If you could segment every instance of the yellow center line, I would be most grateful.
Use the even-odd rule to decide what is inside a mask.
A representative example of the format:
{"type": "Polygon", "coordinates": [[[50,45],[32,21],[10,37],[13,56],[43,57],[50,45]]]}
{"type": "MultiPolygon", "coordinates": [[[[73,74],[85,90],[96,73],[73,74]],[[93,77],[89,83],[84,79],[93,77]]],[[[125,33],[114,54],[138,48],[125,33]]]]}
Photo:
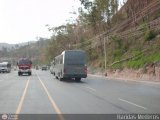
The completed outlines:
{"type": "Polygon", "coordinates": [[[37,76],[38,78],[46,93],[48,97],[48,98],[50,101],[52,105],[52,106],[56,112],[60,120],[65,120],[62,114],[62,113],[58,107],[55,101],[54,101],[46,87],[38,75],[37,76]]]}
{"type": "Polygon", "coordinates": [[[28,86],[29,85],[30,77],[29,78],[27,81],[27,82],[25,86],[25,90],[24,88],[23,94],[21,98],[18,106],[16,112],[16,114],[20,114],[21,109],[24,101],[24,97],[25,98],[28,86]]]}

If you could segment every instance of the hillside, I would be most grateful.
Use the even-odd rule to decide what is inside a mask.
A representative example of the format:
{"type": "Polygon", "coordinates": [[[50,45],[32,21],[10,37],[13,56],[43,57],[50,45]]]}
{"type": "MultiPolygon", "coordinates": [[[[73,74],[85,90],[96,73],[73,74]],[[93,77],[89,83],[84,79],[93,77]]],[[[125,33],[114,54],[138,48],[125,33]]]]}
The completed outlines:
{"type": "Polygon", "coordinates": [[[30,57],[35,65],[38,64],[48,64],[52,61],[55,56],[59,55],[62,51],[72,49],[81,49],[85,50],[87,54],[88,68],[89,72],[95,74],[99,73],[108,76],[124,77],[148,79],[160,79],[160,1],[158,0],[150,1],[152,0],[127,0],[125,4],[118,11],[119,4],[118,0],[93,0],[92,6],[86,6],[89,4],[85,3],[81,4],[85,6],[79,12],[79,16],[75,22],[64,25],[53,27],[48,26],[48,28],[54,35],[48,40],[42,38],[38,41],[34,43],[28,43],[22,47],[12,48],[11,52],[4,49],[0,50],[0,56],[4,58],[12,58],[14,62],[21,57],[30,57]]]}
{"type": "MultiPolygon", "coordinates": [[[[124,17],[122,22],[118,21],[118,26],[117,24],[112,28],[110,33],[104,34],[97,37],[99,37],[99,41],[103,38],[108,37],[106,45],[107,46],[106,51],[106,58],[107,70],[105,73],[103,67],[105,63],[103,57],[99,60],[92,63],[91,62],[91,66],[95,66],[92,69],[101,67],[100,71],[109,76],[123,77],[127,77],[135,79],[137,78],[144,79],[152,79],[157,80],[155,79],[160,79],[160,24],[160,12],[159,14],[160,6],[160,1],[157,0],[153,1],[139,1],[137,0],[136,5],[134,0],[128,0],[124,6],[121,9],[113,18],[118,14],[128,14],[125,19],[125,17],[124,17]],[[127,9],[129,8],[130,10],[127,9]]],[[[97,44],[98,47],[101,44],[97,44]]],[[[93,71],[91,72],[95,72],[97,71],[93,71]]],[[[98,41],[98,39],[95,40],[98,41]]]]}
{"type": "Polygon", "coordinates": [[[114,74],[118,74],[126,70],[133,70],[133,72],[144,74],[151,74],[160,80],[159,73],[155,68],[157,66],[159,71],[160,53],[160,18],[160,12],[159,14],[160,6],[160,1],[158,0],[151,1],[149,0],[132,0],[128,0],[118,12],[118,0],[112,2],[108,0],[94,0],[93,6],[85,6],[86,4],[83,5],[87,8],[88,12],[85,10],[80,11],[80,15],[77,23],[73,24],[68,24],[61,26],[52,29],[54,37],[52,37],[50,42],[47,47],[48,52],[47,55],[49,60],[59,54],[64,50],[69,49],[82,49],[86,51],[88,56],[88,61],[89,71],[92,73],[99,73],[107,75],[114,74]]]}
{"type": "Polygon", "coordinates": [[[5,49],[12,49],[10,48],[15,47],[15,45],[6,43],[0,43],[0,50],[5,49]]]}
{"type": "MultiPolygon", "coordinates": [[[[2,50],[6,49],[8,51],[19,48],[20,47],[24,46],[28,44],[28,42],[21,42],[23,43],[16,44],[12,44],[4,43],[0,43],[0,50],[2,50]]],[[[36,43],[34,41],[30,41],[30,43],[36,43]]]]}

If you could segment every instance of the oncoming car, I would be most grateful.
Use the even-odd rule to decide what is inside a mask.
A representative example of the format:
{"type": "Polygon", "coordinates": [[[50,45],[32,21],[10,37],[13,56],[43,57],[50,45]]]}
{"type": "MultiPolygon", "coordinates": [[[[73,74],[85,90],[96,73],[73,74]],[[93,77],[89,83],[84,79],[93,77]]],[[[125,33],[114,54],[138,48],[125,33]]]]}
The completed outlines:
{"type": "Polygon", "coordinates": [[[0,74],[1,72],[6,73],[10,73],[11,71],[11,63],[7,62],[3,62],[1,63],[0,64],[0,74]]]}
{"type": "Polygon", "coordinates": [[[47,70],[47,66],[43,65],[45,66],[42,66],[41,70],[44,71],[42,70],[47,70]]]}

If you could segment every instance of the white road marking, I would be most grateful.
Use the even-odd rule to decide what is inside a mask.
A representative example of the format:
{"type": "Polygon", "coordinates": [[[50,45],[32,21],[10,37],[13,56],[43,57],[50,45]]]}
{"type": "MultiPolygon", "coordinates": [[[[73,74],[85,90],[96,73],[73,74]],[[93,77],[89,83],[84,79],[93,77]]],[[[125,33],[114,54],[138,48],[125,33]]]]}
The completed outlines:
{"type": "Polygon", "coordinates": [[[93,88],[88,86],[82,86],[85,88],[91,90],[91,91],[95,92],[97,91],[93,88]]]}
{"type": "Polygon", "coordinates": [[[129,101],[119,98],[118,100],[125,102],[138,107],[146,110],[147,108],[142,106],[129,101]]]}

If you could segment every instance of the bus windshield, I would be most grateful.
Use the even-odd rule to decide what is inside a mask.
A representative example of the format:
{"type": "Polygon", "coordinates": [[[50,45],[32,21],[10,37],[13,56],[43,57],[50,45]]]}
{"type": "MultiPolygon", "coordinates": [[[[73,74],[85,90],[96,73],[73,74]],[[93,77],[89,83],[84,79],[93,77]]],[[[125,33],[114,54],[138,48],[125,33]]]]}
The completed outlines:
{"type": "Polygon", "coordinates": [[[32,62],[30,60],[26,59],[21,59],[20,61],[19,59],[18,65],[28,64],[32,64],[32,62]]]}
{"type": "Polygon", "coordinates": [[[0,67],[7,67],[7,65],[5,64],[0,64],[0,67]]]}

